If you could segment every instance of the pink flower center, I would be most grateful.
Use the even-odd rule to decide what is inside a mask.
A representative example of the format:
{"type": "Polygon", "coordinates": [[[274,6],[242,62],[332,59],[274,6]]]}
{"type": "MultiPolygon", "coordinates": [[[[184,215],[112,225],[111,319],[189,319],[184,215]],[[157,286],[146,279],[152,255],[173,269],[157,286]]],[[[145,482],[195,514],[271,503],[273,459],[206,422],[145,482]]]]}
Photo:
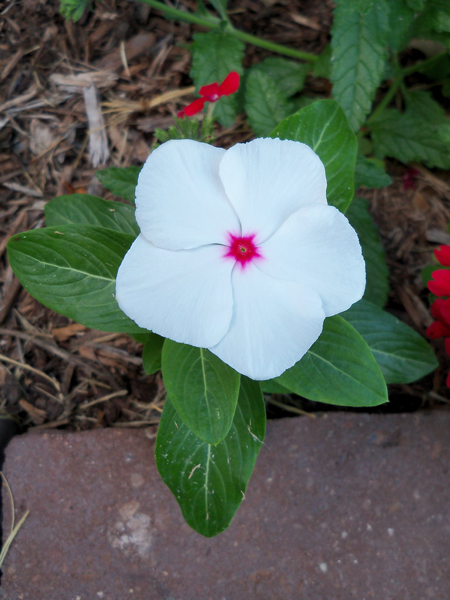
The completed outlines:
{"type": "Polygon", "coordinates": [[[237,261],[241,266],[243,268],[253,260],[262,257],[258,247],[254,242],[255,234],[243,237],[237,237],[230,233],[229,236],[229,242],[228,251],[225,255],[225,257],[231,258],[237,261]]]}

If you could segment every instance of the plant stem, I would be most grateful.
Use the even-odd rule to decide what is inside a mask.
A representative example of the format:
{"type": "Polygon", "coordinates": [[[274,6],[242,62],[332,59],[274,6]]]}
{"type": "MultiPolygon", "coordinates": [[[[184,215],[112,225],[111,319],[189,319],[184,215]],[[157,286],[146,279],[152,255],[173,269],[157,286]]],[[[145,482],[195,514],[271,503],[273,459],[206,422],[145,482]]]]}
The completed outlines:
{"type": "Polygon", "coordinates": [[[201,26],[208,29],[217,30],[223,29],[230,34],[244,42],[267,49],[273,52],[301,60],[312,62],[318,60],[318,56],[313,54],[287,47],[262,39],[239,30],[211,15],[207,17],[201,17],[197,15],[179,10],[163,3],[158,0],[138,0],[144,3],[167,14],[169,17],[201,26]]]}
{"type": "Polygon", "coordinates": [[[430,58],[410,66],[401,70],[403,77],[404,77],[418,71],[421,71],[422,69],[439,62],[444,56],[448,56],[448,51],[445,51],[430,58]]]}
{"type": "Polygon", "coordinates": [[[390,88],[376,109],[368,119],[365,125],[368,125],[376,119],[380,114],[384,110],[395,95],[403,80],[403,76],[399,75],[394,81],[390,88]]]}

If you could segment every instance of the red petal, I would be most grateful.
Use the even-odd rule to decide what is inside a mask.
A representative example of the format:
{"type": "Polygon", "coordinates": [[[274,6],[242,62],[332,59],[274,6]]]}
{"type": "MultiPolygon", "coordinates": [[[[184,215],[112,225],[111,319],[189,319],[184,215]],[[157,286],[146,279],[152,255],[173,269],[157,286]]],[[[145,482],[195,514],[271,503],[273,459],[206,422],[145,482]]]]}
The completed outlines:
{"type": "Polygon", "coordinates": [[[437,320],[443,321],[442,312],[442,306],[445,301],[445,300],[441,298],[438,298],[432,303],[430,311],[432,316],[437,320]]]}
{"type": "Polygon", "coordinates": [[[445,344],[445,349],[448,356],[450,357],[450,338],[447,338],[444,340],[445,344]]]}
{"type": "Polygon", "coordinates": [[[198,113],[204,108],[205,100],[204,98],[195,99],[192,103],[185,107],[183,111],[185,115],[189,117],[193,116],[198,113]]]}
{"type": "Polygon", "coordinates": [[[240,75],[236,72],[230,72],[223,82],[219,85],[219,92],[220,96],[227,96],[234,93],[238,90],[240,81],[240,75]]]}
{"type": "Polygon", "coordinates": [[[437,320],[428,327],[426,331],[426,335],[431,339],[436,339],[444,337],[450,337],[450,328],[437,320]]]}
{"type": "Polygon", "coordinates": [[[450,327],[450,298],[446,299],[448,300],[443,300],[439,308],[441,317],[440,318],[441,322],[442,322],[450,327]]]}
{"type": "Polygon", "coordinates": [[[450,266],[450,246],[440,246],[439,248],[435,249],[434,254],[439,263],[443,266],[450,266]]]}
{"type": "Polygon", "coordinates": [[[183,118],[187,115],[185,115],[184,110],[182,110],[178,112],[177,115],[178,118],[185,119],[183,118]]]}
{"type": "Polygon", "coordinates": [[[432,273],[432,277],[434,281],[429,281],[427,285],[430,291],[437,296],[450,296],[450,270],[437,270],[432,273]]]}
{"type": "Polygon", "coordinates": [[[211,84],[200,87],[199,94],[202,96],[208,101],[213,102],[217,101],[221,95],[217,82],[211,84]]]}

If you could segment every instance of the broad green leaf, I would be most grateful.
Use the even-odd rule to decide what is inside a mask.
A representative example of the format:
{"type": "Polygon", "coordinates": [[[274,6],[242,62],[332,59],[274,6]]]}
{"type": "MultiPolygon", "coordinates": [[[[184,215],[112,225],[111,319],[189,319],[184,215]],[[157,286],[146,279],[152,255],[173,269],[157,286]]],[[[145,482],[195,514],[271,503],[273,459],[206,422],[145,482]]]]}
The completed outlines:
{"type": "Polygon", "coordinates": [[[354,3],[340,2],[334,13],[334,22],[332,30],[332,70],[333,96],[341,105],[348,119],[353,131],[358,131],[370,111],[375,94],[382,80],[387,54],[387,46],[389,30],[389,3],[385,0],[377,0],[367,13],[363,13],[353,7],[354,3]]]}
{"type": "Polygon", "coordinates": [[[248,115],[248,120],[256,135],[262,137],[268,136],[279,123],[287,116],[294,111],[293,105],[281,91],[275,82],[268,74],[261,70],[257,69],[251,69],[246,80],[245,97],[245,109],[248,115]]]}
{"type": "Polygon", "coordinates": [[[405,95],[406,109],[406,113],[411,115],[415,118],[424,120],[428,123],[438,126],[444,125],[449,123],[446,117],[446,111],[439,103],[435,101],[430,93],[425,91],[420,90],[412,91],[408,90],[405,95]]]}
{"type": "MultiPolygon", "coordinates": [[[[408,4],[408,0],[396,0],[389,3],[390,8],[389,19],[388,45],[391,50],[395,51],[404,50],[410,39],[410,28],[414,18],[415,12],[408,4]]],[[[387,78],[385,73],[385,79],[387,78]]]]}
{"type": "Polygon", "coordinates": [[[359,155],[356,160],[355,173],[355,190],[361,187],[365,187],[369,189],[386,187],[392,183],[391,177],[385,172],[383,162],[376,159],[368,159],[359,155]]]}
{"type": "Polygon", "coordinates": [[[292,392],[314,401],[337,405],[359,407],[379,405],[388,401],[385,381],[368,345],[354,328],[341,317],[336,316],[325,319],[323,333],[301,360],[275,380],[292,392]]]}
{"type": "Polygon", "coordinates": [[[95,172],[97,178],[103,186],[114,194],[127,200],[133,202],[135,201],[135,188],[137,184],[139,173],[142,167],[131,166],[123,168],[112,167],[95,172]]]}
{"type": "Polygon", "coordinates": [[[448,54],[446,55],[442,55],[438,58],[432,63],[426,64],[420,69],[420,73],[425,75],[429,78],[435,81],[442,82],[450,73],[450,58],[448,54]]]}
{"type": "MultiPolygon", "coordinates": [[[[225,32],[213,32],[194,34],[194,42],[191,47],[193,65],[190,74],[197,88],[216,82],[220,84],[231,71],[235,71],[242,75],[243,71],[242,62],[246,45],[235,37],[225,32]]],[[[238,109],[238,99],[236,93],[220,99],[214,104],[214,115],[221,124],[227,127],[233,125],[238,109]]]]}
{"type": "Polygon", "coordinates": [[[332,52],[331,46],[332,45],[328,44],[313,65],[313,73],[314,77],[320,77],[330,79],[332,72],[331,58],[332,52]]]}
{"type": "Polygon", "coordinates": [[[162,479],[171,490],[179,504],[186,522],[199,533],[207,537],[213,537],[226,529],[245,496],[247,484],[253,471],[257,457],[265,436],[265,408],[263,398],[258,383],[242,377],[238,402],[232,425],[226,437],[216,446],[205,443],[194,435],[181,420],[170,400],[166,400],[159,427],[156,445],[156,464],[162,479]]]}
{"type": "Polygon", "coordinates": [[[439,126],[428,122],[411,111],[401,113],[394,109],[387,109],[375,120],[371,121],[370,128],[375,154],[380,158],[387,156],[394,158],[404,163],[415,162],[421,162],[430,167],[438,167],[444,169],[450,168],[450,141],[448,137],[450,133],[450,127],[446,122],[439,126]]]}
{"type": "Polygon", "coordinates": [[[287,98],[297,93],[303,89],[305,79],[311,67],[309,64],[303,64],[290,60],[279,57],[268,57],[260,63],[251,68],[251,72],[255,71],[260,71],[266,74],[273,80],[276,85],[278,90],[287,98]]]}
{"type": "Polygon", "coordinates": [[[356,196],[347,211],[346,215],[352,225],[357,232],[362,248],[363,254],[366,264],[366,272],[367,280],[366,289],[364,295],[365,299],[381,307],[386,303],[389,290],[389,281],[388,283],[389,272],[386,264],[385,253],[380,241],[377,230],[368,209],[368,200],[356,196]]]}
{"type": "Polygon", "coordinates": [[[266,394],[289,394],[290,390],[284,387],[276,381],[272,379],[273,380],[269,380],[261,381],[260,383],[262,391],[266,394]]]}
{"type": "Polygon", "coordinates": [[[413,10],[417,12],[422,11],[427,0],[406,0],[407,5],[413,10]]]}
{"type": "Polygon", "coordinates": [[[438,363],[430,346],[419,334],[390,314],[369,302],[362,300],[340,315],[345,319],[358,331],[368,344],[388,384],[397,383],[409,383],[417,380],[431,372],[438,367],[438,363]]]}
{"type": "Polygon", "coordinates": [[[162,357],[162,369],[165,386],[169,397],[180,417],[187,426],[197,437],[210,444],[217,444],[226,436],[232,424],[239,392],[240,375],[208,350],[177,343],[166,338],[163,348],[162,357]]]}
{"type": "Polygon", "coordinates": [[[73,194],[58,197],[46,204],[45,209],[46,224],[50,227],[56,227],[61,225],[80,224],[84,224],[96,226],[135,236],[139,235],[140,231],[135,219],[135,207],[130,205],[117,202],[108,201],[98,197],[85,194],[73,194]]]}
{"type": "Polygon", "coordinates": [[[276,127],[270,136],[303,142],[312,148],[318,155],[324,164],[327,178],[327,193],[328,203],[345,212],[353,197],[354,189],[354,184],[353,180],[357,150],[357,144],[355,136],[351,130],[344,113],[338,103],[332,100],[320,100],[302,109],[293,115],[285,119],[276,127]]]}
{"type": "Polygon", "coordinates": [[[439,33],[450,33],[450,5],[448,0],[428,0],[425,8],[418,19],[421,27],[433,30],[439,33]]]}
{"type": "Polygon", "coordinates": [[[162,369],[161,366],[162,351],[165,338],[158,335],[152,332],[150,332],[145,340],[142,358],[144,371],[147,375],[151,375],[162,369]]]}
{"type": "Polygon", "coordinates": [[[115,278],[122,259],[134,240],[133,236],[89,225],[64,225],[56,227],[34,230],[18,234],[12,237],[8,244],[8,255],[12,268],[25,289],[42,304],[90,328],[113,332],[136,333],[145,332],[121,311],[115,299],[115,278]]]}

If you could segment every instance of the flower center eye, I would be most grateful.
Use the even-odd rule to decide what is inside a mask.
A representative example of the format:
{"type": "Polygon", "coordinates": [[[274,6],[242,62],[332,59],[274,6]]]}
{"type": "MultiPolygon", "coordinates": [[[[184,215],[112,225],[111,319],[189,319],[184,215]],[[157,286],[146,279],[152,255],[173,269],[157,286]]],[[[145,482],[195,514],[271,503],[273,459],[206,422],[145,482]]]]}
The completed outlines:
{"type": "Polygon", "coordinates": [[[227,252],[224,256],[227,258],[232,258],[239,264],[244,267],[252,261],[258,258],[262,258],[259,247],[254,243],[255,234],[247,236],[237,237],[230,233],[229,236],[229,244],[227,248],[227,252]]]}

